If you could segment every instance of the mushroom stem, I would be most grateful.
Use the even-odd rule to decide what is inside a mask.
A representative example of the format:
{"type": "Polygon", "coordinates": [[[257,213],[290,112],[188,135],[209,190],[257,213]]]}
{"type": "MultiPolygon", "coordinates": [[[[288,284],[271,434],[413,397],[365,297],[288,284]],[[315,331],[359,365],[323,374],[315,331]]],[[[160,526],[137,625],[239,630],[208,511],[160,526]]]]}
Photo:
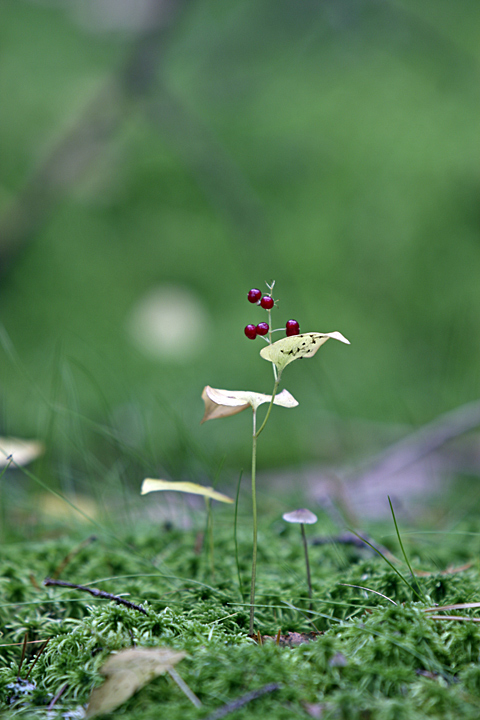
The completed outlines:
{"type": "Polygon", "coordinates": [[[300,523],[304,547],[305,555],[306,568],[308,588],[309,592],[310,602],[310,610],[312,610],[312,590],[311,581],[310,566],[309,562],[307,542],[305,530],[305,527],[303,523],[300,523]]]}

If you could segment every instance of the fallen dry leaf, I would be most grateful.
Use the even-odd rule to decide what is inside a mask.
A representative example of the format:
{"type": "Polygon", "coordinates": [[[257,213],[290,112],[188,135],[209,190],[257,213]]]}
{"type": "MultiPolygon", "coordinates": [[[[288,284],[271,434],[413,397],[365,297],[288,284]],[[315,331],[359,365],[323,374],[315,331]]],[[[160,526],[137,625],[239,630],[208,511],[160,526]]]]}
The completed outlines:
{"type": "Polygon", "coordinates": [[[438,571],[415,571],[414,575],[421,577],[427,577],[440,574],[441,575],[445,575],[456,574],[464,571],[471,568],[473,566],[473,562],[469,562],[464,565],[456,567],[451,565],[444,570],[439,573],[438,571]]]}
{"type": "Polygon", "coordinates": [[[141,492],[142,495],[156,491],[173,491],[200,495],[215,500],[226,503],[233,503],[233,500],[227,496],[214,490],[213,488],[200,485],[192,482],[172,481],[146,478],[142,483],[141,492]]]}
{"type": "Polygon", "coordinates": [[[123,650],[109,657],[100,670],[101,674],[107,678],[104,684],[92,691],[86,714],[87,719],[97,715],[109,713],[121,705],[137,691],[156,677],[166,672],[186,656],[185,652],[178,651],[166,647],[162,648],[134,648],[123,650]]]}
{"type": "Polygon", "coordinates": [[[272,641],[281,646],[293,647],[316,640],[320,633],[316,632],[305,633],[291,632],[286,632],[288,633],[274,636],[265,635],[260,637],[260,643],[258,635],[250,636],[260,644],[262,644],[267,641],[272,641]]]}
{"type": "Polygon", "coordinates": [[[304,703],[303,706],[308,715],[316,720],[320,720],[323,716],[328,707],[325,703],[304,703]]]}

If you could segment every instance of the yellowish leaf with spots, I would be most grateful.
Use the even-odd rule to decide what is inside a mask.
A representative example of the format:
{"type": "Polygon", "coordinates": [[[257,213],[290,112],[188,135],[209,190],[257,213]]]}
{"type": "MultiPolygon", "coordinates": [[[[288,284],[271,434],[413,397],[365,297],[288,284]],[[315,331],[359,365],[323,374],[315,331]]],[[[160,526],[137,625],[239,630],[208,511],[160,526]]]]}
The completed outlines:
{"type": "Polygon", "coordinates": [[[346,344],[351,344],[340,332],[335,331],[331,333],[320,333],[316,332],[306,333],[284,338],[263,348],[260,352],[261,357],[275,364],[280,374],[286,366],[297,359],[313,357],[320,347],[330,338],[338,340],[346,344]]]}

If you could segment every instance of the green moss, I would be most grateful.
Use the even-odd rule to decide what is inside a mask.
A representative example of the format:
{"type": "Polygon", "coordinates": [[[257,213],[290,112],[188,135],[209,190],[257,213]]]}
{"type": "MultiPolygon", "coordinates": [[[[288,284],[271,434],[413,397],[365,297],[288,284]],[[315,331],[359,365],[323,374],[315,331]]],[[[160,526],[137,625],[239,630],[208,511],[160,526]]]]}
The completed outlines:
{"type": "MultiPolygon", "coordinates": [[[[372,556],[368,550],[352,553],[346,565],[326,546],[312,546],[312,573],[314,584],[314,614],[310,616],[299,540],[274,524],[262,533],[263,550],[259,566],[256,624],[262,634],[313,631],[312,623],[321,632],[313,641],[294,647],[282,647],[267,639],[261,647],[247,637],[248,610],[239,593],[231,529],[222,522],[222,510],[219,514],[215,535],[215,576],[212,580],[205,556],[195,552],[196,532],[143,527],[123,545],[104,537],[82,549],[62,572],[63,578],[124,595],[147,610],[148,615],[112,602],[94,598],[82,592],[58,587],[41,588],[41,579],[58,565],[77,541],[64,538],[43,543],[11,544],[0,552],[3,603],[0,607],[2,643],[20,643],[3,649],[0,667],[0,701],[11,716],[47,718],[46,705],[62,686],[66,688],[55,706],[57,717],[87,702],[92,688],[103,682],[99,670],[109,653],[134,645],[141,647],[170,646],[189,653],[177,669],[204,705],[196,710],[168,676],[159,677],[127,701],[114,715],[119,717],[152,720],[161,712],[172,720],[204,717],[218,707],[270,682],[279,683],[278,691],[255,700],[236,712],[238,718],[306,717],[307,704],[322,706],[325,719],[394,720],[427,718],[473,720],[480,713],[478,661],[480,657],[480,626],[475,623],[435,620],[423,611],[427,605],[412,598],[410,590],[381,558],[372,556]],[[25,632],[30,640],[50,640],[28,677],[34,688],[21,697],[8,686],[17,682],[18,666],[25,632]],[[359,584],[388,596],[396,605],[381,596],[342,584],[359,584]],[[8,705],[13,693],[17,703],[8,705]],[[161,557],[161,570],[155,567],[161,557]]],[[[427,597],[443,604],[472,601],[480,596],[477,567],[455,574],[439,574],[418,578],[427,597]]],[[[249,534],[239,531],[240,565],[248,575],[249,534]]],[[[463,554],[455,536],[444,536],[453,564],[463,554]]],[[[424,564],[422,544],[412,544],[412,557],[424,564]]],[[[26,676],[34,654],[29,644],[21,676],[26,676]]],[[[475,610],[465,609],[461,613],[474,618],[475,610]]]]}

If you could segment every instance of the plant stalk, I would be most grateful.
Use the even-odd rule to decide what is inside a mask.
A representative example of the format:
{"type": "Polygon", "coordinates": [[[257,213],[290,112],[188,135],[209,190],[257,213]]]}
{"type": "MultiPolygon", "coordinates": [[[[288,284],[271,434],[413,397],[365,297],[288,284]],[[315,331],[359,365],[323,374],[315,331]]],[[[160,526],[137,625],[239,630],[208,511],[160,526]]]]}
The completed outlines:
{"type": "Polygon", "coordinates": [[[250,599],[250,611],[249,634],[252,635],[254,631],[254,619],[255,611],[254,607],[255,599],[256,570],[257,558],[257,512],[256,489],[256,468],[257,438],[263,430],[270,415],[273,406],[274,400],[280,381],[280,374],[275,382],[270,403],[265,417],[259,429],[256,429],[256,408],[253,409],[253,425],[252,448],[252,467],[251,474],[252,496],[253,537],[252,562],[252,569],[250,599]]]}
{"type": "Polygon", "coordinates": [[[256,457],[257,439],[258,435],[256,431],[256,408],[253,411],[253,428],[252,451],[252,469],[251,473],[252,493],[252,506],[253,528],[252,574],[251,581],[250,604],[250,611],[249,634],[252,635],[254,631],[254,614],[255,592],[256,572],[257,550],[257,514],[256,491],[256,457]]]}
{"type": "Polygon", "coordinates": [[[301,523],[301,529],[304,547],[305,555],[306,567],[307,579],[310,601],[310,610],[312,610],[312,596],[311,577],[309,560],[308,553],[307,539],[306,538],[305,527],[303,523],[301,523]]]}
{"type": "MultiPolygon", "coordinates": [[[[262,424],[257,432],[254,431],[254,436],[258,437],[263,430],[269,418],[274,402],[275,397],[280,383],[281,376],[279,375],[275,382],[270,403],[268,407],[266,415],[262,424]]],[[[255,410],[254,413],[255,416],[255,410]]]]}

